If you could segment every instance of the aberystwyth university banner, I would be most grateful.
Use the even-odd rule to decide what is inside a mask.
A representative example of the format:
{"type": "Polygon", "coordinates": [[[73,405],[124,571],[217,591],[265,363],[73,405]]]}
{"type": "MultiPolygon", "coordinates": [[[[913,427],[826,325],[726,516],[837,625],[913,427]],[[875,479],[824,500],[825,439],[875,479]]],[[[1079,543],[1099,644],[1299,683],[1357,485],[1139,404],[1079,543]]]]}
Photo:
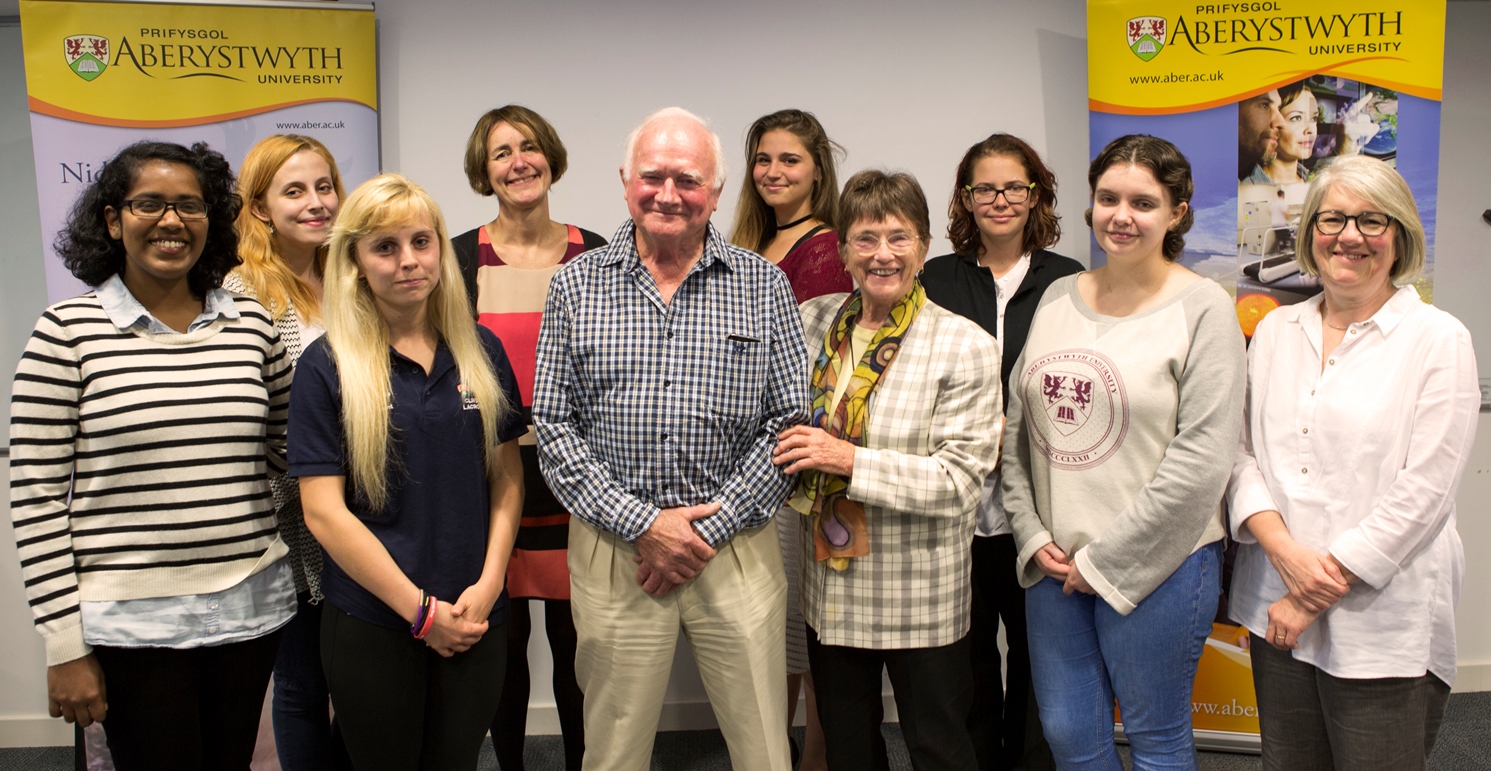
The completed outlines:
{"type": "Polygon", "coordinates": [[[1240,323],[1248,335],[1268,310],[1318,294],[1318,284],[1295,268],[1293,257],[1305,189],[1314,172],[1339,155],[1364,154],[1395,166],[1410,185],[1428,232],[1429,259],[1415,287],[1431,303],[1445,21],[1445,0],[1267,0],[1260,2],[1208,2],[1089,0],[1090,143],[1093,155],[1115,137],[1134,132],[1152,133],[1175,142],[1192,162],[1196,184],[1196,223],[1188,237],[1184,264],[1235,293],[1240,323]]]}
{"type": "MultiPolygon", "coordinates": [[[[1445,14],[1445,0],[1271,0],[1240,2],[1179,2],[1175,0],[1088,0],[1090,151],[1093,157],[1112,139],[1131,133],[1149,133],[1175,142],[1193,166],[1195,224],[1186,237],[1184,265],[1218,282],[1234,296],[1240,324],[1248,337],[1267,311],[1318,294],[1318,281],[1300,273],[1293,260],[1296,240],[1309,236],[1299,218],[1308,182],[1317,171],[1340,155],[1365,154],[1397,167],[1412,190],[1428,233],[1428,261],[1415,286],[1426,301],[1432,301],[1445,14]]],[[[1245,630],[1219,619],[1205,648],[1193,695],[1193,722],[1199,745],[1235,749],[1256,746],[1257,718],[1245,630]]],[[[1105,257],[1094,243],[1093,262],[1100,265],[1105,257]]]]}
{"type": "Polygon", "coordinates": [[[332,151],[348,190],[379,172],[375,25],[372,6],[341,3],[189,3],[20,0],[21,21],[49,298],[53,302],[85,291],[51,249],[71,205],[102,163],[127,144],[146,139],[185,144],[203,141],[224,154],[236,170],[251,146],[265,136],[280,133],[304,134],[321,140],[332,151]]]}

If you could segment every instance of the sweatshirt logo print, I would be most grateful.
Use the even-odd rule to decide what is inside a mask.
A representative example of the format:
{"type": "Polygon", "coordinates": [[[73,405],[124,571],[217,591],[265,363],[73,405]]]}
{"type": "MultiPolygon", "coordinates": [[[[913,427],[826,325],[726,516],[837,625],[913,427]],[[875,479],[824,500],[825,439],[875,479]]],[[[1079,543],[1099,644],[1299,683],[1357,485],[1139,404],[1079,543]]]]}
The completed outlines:
{"type": "Polygon", "coordinates": [[[1048,354],[1029,364],[1022,374],[1021,386],[1024,403],[1032,407],[1026,411],[1026,420],[1034,447],[1046,457],[1054,467],[1073,470],[1100,465],[1120,447],[1128,429],[1129,407],[1123,383],[1112,360],[1093,350],[1069,349],[1048,354]]]}

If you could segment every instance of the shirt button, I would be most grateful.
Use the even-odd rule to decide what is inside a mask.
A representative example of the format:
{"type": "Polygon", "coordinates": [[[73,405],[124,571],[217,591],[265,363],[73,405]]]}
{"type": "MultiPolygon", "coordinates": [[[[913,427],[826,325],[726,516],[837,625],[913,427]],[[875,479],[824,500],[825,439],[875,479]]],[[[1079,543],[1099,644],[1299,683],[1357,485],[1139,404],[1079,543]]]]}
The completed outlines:
{"type": "Polygon", "coordinates": [[[669,434],[665,433],[664,433],[662,434],[661,435],[661,440],[665,441],[669,439],[669,434]]]}
{"type": "Polygon", "coordinates": [[[671,339],[670,340],[674,338],[674,333],[670,331],[667,334],[667,339],[671,339]]]}
{"type": "Polygon", "coordinates": [[[1349,334],[1356,335],[1357,331],[1354,327],[1349,330],[1349,334]]]}
{"type": "Polygon", "coordinates": [[[1308,434],[1308,428],[1303,428],[1302,430],[1302,434],[1308,434]]]}
{"type": "Polygon", "coordinates": [[[1315,391],[1313,388],[1310,393],[1311,396],[1315,395],[1315,391]]]}
{"type": "Polygon", "coordinates": [[[1308,474],[1308,468],[1302,468],[1301,471],[1302,474],[1308,474]]]}
{"type": "Polygon", "coordinates": [[[1335,362],[1333,358],[1328,360],[1328,364],[1330,365],[1334,365],[1335,362]]]}
{"type": "Polygon", "coordinates": [[[208,606],[209,610],[218,610],[220,606],[218,602],[211,602],[208,606]]]}
{"type": "Polygon", "coordinates": [[[664,380],[663,385],[666,389],[667,388],[671,386],[671,381],[669,380],[664,380]]]}

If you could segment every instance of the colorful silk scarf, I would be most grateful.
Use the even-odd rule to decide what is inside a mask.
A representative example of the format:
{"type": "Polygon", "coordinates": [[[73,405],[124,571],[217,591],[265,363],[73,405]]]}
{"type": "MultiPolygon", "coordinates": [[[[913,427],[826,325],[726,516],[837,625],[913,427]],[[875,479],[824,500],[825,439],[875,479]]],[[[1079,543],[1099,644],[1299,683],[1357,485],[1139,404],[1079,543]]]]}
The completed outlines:
{"type": "MultiPolygon", "coordinates": [[[[902,339],[927,300],[919,279],[908,293],[892,309],[884,325],[875,333],[861,360],[850,370],[843,394],[832,416],[827,412],[833,400],[836,385],[850,350],[852,331],[862,311],[862,296],[857,290],[846,299],[826,337],[811,374],[812,424],[832,436],[862,447],[867,426],[869,398],[897,356],[902,339]]],[[[800,474],[798,491],[812,506],[806,514],[813,515],[814,557],[838,571],[847,569],[850,558],[869,555],[867,525],[862,504],[847,499],[848,479],[835,474],[811,470],[800,474]]]]}

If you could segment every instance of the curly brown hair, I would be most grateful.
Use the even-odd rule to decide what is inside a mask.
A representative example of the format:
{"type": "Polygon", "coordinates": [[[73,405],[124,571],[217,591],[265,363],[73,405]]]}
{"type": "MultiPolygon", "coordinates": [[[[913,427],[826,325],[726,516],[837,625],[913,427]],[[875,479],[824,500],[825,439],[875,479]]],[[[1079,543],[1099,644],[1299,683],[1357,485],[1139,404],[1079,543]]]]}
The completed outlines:
{"type": "Polygon", "coordinates": [[[964,187],[971,185],[974,167],[979,161],[992,156],[1006,156],[1021,163],[1029,179],[1037,185],[1029,205],[1030,214],[1025,225],[1021,248],[1027,252],[1048,248],[1058,241],[1061,235],[1060,216],[1056,213],[1057,197],[1057,184],[1054,174],[1044,163],[1036,151],[1022,139],[1005,133],[995,133],[968,149],[958,167],[953,190],[949,200],[947,237],[957,253],[979,257],[983,251],[980,234],[964,187]]]}
{"type": "Polygon", "coordinates": [[[197,178],[204,200],[208,206],[207,235],[202,253],[188,273],[188,285],[193,295],[200,297],[221,286],[223,278],[240,263],[235,221],[243,203],[235,191],[235,180],[227,159],[204,143],[196,143],[189,148],[173,143],[142,141],[126,147],[104,165],[73,205],[64,228],[56,237],[54,247],[71,274],[94,288],[125,269],[126,255],[123,243],[109,235],[105,212],[107,208],[118,209],[130,191],[141,168],[154,160],[183,165],[191,169],[197,178]]]}

